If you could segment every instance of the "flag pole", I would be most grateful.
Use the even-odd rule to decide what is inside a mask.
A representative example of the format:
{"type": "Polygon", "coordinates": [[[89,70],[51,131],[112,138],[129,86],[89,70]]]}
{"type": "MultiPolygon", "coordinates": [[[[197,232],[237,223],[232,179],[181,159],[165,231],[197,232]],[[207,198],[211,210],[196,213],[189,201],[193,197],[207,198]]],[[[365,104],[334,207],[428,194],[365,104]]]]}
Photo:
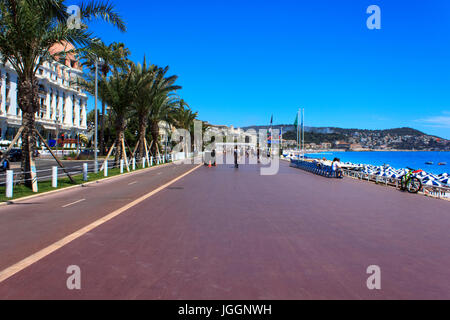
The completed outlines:
{"type": "Polygon", "coordinates": [[[305,110],[303,107],[302,120],[302,150],[303,156],[304,158],[305,148],[305,110]]]}
{"type": "Polygon", "coordinates": [[[299,128],[300,114],[300,110],[299,108],[297,115],[297,120],[298,118],[297,125],[297,145],[298,157],[300,153],[300,137],[299,128]]]}

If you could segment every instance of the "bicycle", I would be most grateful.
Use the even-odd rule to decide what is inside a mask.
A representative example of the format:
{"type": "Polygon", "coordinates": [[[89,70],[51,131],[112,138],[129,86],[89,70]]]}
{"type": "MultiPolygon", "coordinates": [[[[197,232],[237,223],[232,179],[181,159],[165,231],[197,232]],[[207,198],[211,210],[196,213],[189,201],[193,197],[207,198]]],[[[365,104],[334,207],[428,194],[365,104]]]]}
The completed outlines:
{"type": "Polygon", "coordinates": [[[414,194],[418,193],[421,189],[422,188],[422,184],[421,180],[416,177],[415,175],[419,173],[423,172],[423,170],[415,170],[410,168],[406,168],[410,171],[408,173],[400,178],[400,189],[403,191],[407,191],[410,193],[414,194]]]}

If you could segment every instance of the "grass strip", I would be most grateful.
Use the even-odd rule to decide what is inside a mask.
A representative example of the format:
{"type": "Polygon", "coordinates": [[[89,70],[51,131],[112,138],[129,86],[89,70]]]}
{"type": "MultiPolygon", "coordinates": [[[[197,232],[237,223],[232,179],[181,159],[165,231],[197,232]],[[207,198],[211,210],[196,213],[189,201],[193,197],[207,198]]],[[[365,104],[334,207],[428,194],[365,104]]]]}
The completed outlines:
{"type": "MultiPolygon", "coordinates": [[[[72,176],[76,184],[71,183],[68,177],[58,179],[58,188],[52,188],[52,180],[46,181],[38,182],[38,193],[34,193],[31,189],[22,184],[13,186],[13,198],[6,198],[6,186],[0,186],[0,203],[17,200],[21,198],[44,193],[51,191],[62,189],[73,186],[77,185],[81,185],[88,182],[98,181],[107,178],[120,175],[120,168],[108,169],[108,177],[104,177],[103,171],[96,173],[88,173],[88,181],[83,181],[83,175],[82,173],[72,176]]],[[[144,169],[140,166],[137,166],[136,170],[131,172],[136,172],[144,169]]],[[[159,165],[154,165],[153,167],[161,166],[159,165]]],[[[124,172],[126,174],[126,168],[124,172]]]]}

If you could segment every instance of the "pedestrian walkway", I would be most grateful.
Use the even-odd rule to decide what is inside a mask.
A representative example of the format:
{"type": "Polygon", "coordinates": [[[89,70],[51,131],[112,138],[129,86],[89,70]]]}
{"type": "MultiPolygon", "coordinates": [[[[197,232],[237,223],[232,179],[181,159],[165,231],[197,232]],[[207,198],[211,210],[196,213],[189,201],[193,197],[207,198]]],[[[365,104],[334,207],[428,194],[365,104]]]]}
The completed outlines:
{"type": "MultiPolygon", "coordinates": [[[[408,194],[394,192],[390,189],[349,179],[330,180],[290,167],[288,163],[281,162],[280,174],[273,176],[261,176],[258,165],[241,165],[238,171],[230,164],[209,168],[204,166],[108,222],[103,224],[0,284],[0,298],[83,299],[374,299],[450,299],[450,224],[449,203],[408,194]],[[82,290],[69,291],[66,286],[66,270],[72,264],[81,268],[82,290]],[[367,287],[367,267],[378,265],[382,273],[382,291],[370,291],[367,287]]],[[[118,195],[105,193],[97,202],[85,201],[75,205],[80,215],[102,207],[101,203],[118,195]]],[[[16,225],[26,225],[21,232],[34,232],[34,226],[26,219],[35,219],[32,207],[44,205],[31,203],[24,214],[16,220],[16,225]]],[[[3,229],[0,247],[5,253],[5,240],[12,237],[6,245],[18,247],[28,240],[3,229]]],[[[45,218],[49,223],[55,216],[45,218]]],[[[59,211],[61,218],[67,213],[59,211]]],[[[58,198],[58,205],[65,202],[58,198]]],[[[112,210],[107,204],[105,210],[112,210]]]]}

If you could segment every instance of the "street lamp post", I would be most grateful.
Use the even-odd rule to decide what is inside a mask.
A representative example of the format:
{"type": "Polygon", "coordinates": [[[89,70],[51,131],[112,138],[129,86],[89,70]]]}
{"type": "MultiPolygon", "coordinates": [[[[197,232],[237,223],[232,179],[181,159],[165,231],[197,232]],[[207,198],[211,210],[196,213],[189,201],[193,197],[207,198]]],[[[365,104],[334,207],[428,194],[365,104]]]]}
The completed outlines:
{"type": "Polygon", "coordinates": [[[95,117],[95,128],[94,137],[95,135],[94,142],[94,172],[98,174],[98,74],[99,62],[101,66],[103,64],[103,60],[97,56],[95,58],[95,117]]]}
{"type": "Polygon", "coordinates": [[[167,162],[167,150],[168,142],[167,144],[168,138],[167,124],[166,122],[165,135],[165,162],[167,162]]]}
{"type": "Polygon", "coordinates": [[[170,127],[168,119],[168,110],[166,110],[165,121],[165,139],[166,137],[165,142],[165,160],[167,163],[168,159],[167,154],[168,142],[169,136],[168,138],[170,127]]]}
{"type": "Polygon", "coordinates": [[[94,172],[98,174],[98,57],[96,57],[95,64],[95,114],[94,119],[95,117],[94,146],[94,172]]]}

